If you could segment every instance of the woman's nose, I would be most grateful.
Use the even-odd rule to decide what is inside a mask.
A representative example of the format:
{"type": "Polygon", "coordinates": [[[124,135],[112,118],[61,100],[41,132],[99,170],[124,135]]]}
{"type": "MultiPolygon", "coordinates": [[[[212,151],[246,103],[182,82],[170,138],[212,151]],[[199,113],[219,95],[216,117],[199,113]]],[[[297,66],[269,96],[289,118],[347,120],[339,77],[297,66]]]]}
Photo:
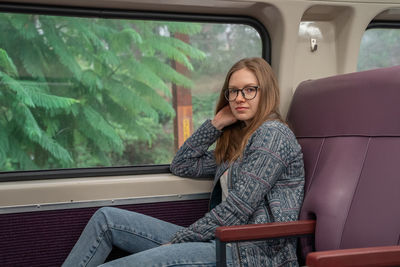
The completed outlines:
{"type": "Polygon", "coordinates": [[[236,102],[244,102],[245,100],[244,95],[243,97],[243,92],[241,91],[239,91],[237,97],[236,98],[236,102]]]}

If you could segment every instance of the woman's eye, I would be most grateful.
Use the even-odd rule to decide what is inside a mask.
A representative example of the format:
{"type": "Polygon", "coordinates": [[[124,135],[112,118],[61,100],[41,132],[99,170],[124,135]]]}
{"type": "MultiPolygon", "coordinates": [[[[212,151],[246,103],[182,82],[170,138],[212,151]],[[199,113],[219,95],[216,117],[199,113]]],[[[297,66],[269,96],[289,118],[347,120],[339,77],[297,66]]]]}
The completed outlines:
{"type": "Polygon", "coordinates": [[[245,92],[250,93],[254,92],[255,90],[255,88],[253,87],[248,87],[244,89],[245,92]]]}
{"type": "Polygon", "coordinates": [[[234,94],[238,92],[238,90],[236,89],[229,89],[229,93],[232,94],[234,94]]]}

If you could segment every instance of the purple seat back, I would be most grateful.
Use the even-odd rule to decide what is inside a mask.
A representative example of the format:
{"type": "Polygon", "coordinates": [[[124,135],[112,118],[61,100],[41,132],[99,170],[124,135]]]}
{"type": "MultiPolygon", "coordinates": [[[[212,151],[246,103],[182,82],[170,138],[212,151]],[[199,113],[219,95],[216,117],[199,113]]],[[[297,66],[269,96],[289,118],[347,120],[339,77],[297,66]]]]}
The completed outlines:
{"type": "Polygon", "coordinates": [[[302,241],[303,256],[313,249],[317,251],[326,250],[400,244],[400,66],[394,67],[341,75],[315,80],[306,81],[300,84],[295,93],[288,116],[288,120],[294,131],[303,150],[306,176],[306,192],[300,219],[317,219],[314,243],[302,241]]]}

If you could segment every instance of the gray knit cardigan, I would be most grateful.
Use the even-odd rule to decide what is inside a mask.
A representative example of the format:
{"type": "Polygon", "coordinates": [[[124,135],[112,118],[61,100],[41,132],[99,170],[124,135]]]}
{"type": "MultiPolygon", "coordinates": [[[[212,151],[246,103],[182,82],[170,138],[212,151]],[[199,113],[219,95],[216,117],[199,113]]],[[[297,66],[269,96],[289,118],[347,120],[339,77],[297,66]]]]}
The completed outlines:
{"type": "MultiPolygon", "coordinates": [[[[304,170],[301,149],[294,135],[286,125],[277,121],[266,121],[250,137],[244,151],[243,156],[231,164],[225,163],[217,165],[212,151],[208,151],[209,147],[217,140],[221,133],[207,120],[183,145],[177,153],[170,166],[172,173],[179,176],[192,177],[214,177],[214,187],[211,194],[210,211],[203,217],[188,227],[177,232],[171,242],[175,243],[188,242],[205,242],[215,239],[215,229],[220,226],[267,223],[297,220],[303,198],[304,180],[304,170]],[[226,200],[221,202],[221,191],[218,178],[228,169],[228,196],[226,200]]],[[[298,266],[296,254],[296,239],[287,238],[272,240],[234,243],[232,247],[234,266],[298,266]]]]}

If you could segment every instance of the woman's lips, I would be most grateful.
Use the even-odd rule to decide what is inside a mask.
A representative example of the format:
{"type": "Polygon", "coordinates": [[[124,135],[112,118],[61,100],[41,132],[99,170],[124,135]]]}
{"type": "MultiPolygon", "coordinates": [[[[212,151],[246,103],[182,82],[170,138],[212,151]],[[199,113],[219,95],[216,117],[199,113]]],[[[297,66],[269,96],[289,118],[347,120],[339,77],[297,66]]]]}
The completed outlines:
{"type": "Polygon", "coordinates": [[[249,109],[246,107],[236,107],[235,110],[239,111],[243,111],[249,109]]]}

